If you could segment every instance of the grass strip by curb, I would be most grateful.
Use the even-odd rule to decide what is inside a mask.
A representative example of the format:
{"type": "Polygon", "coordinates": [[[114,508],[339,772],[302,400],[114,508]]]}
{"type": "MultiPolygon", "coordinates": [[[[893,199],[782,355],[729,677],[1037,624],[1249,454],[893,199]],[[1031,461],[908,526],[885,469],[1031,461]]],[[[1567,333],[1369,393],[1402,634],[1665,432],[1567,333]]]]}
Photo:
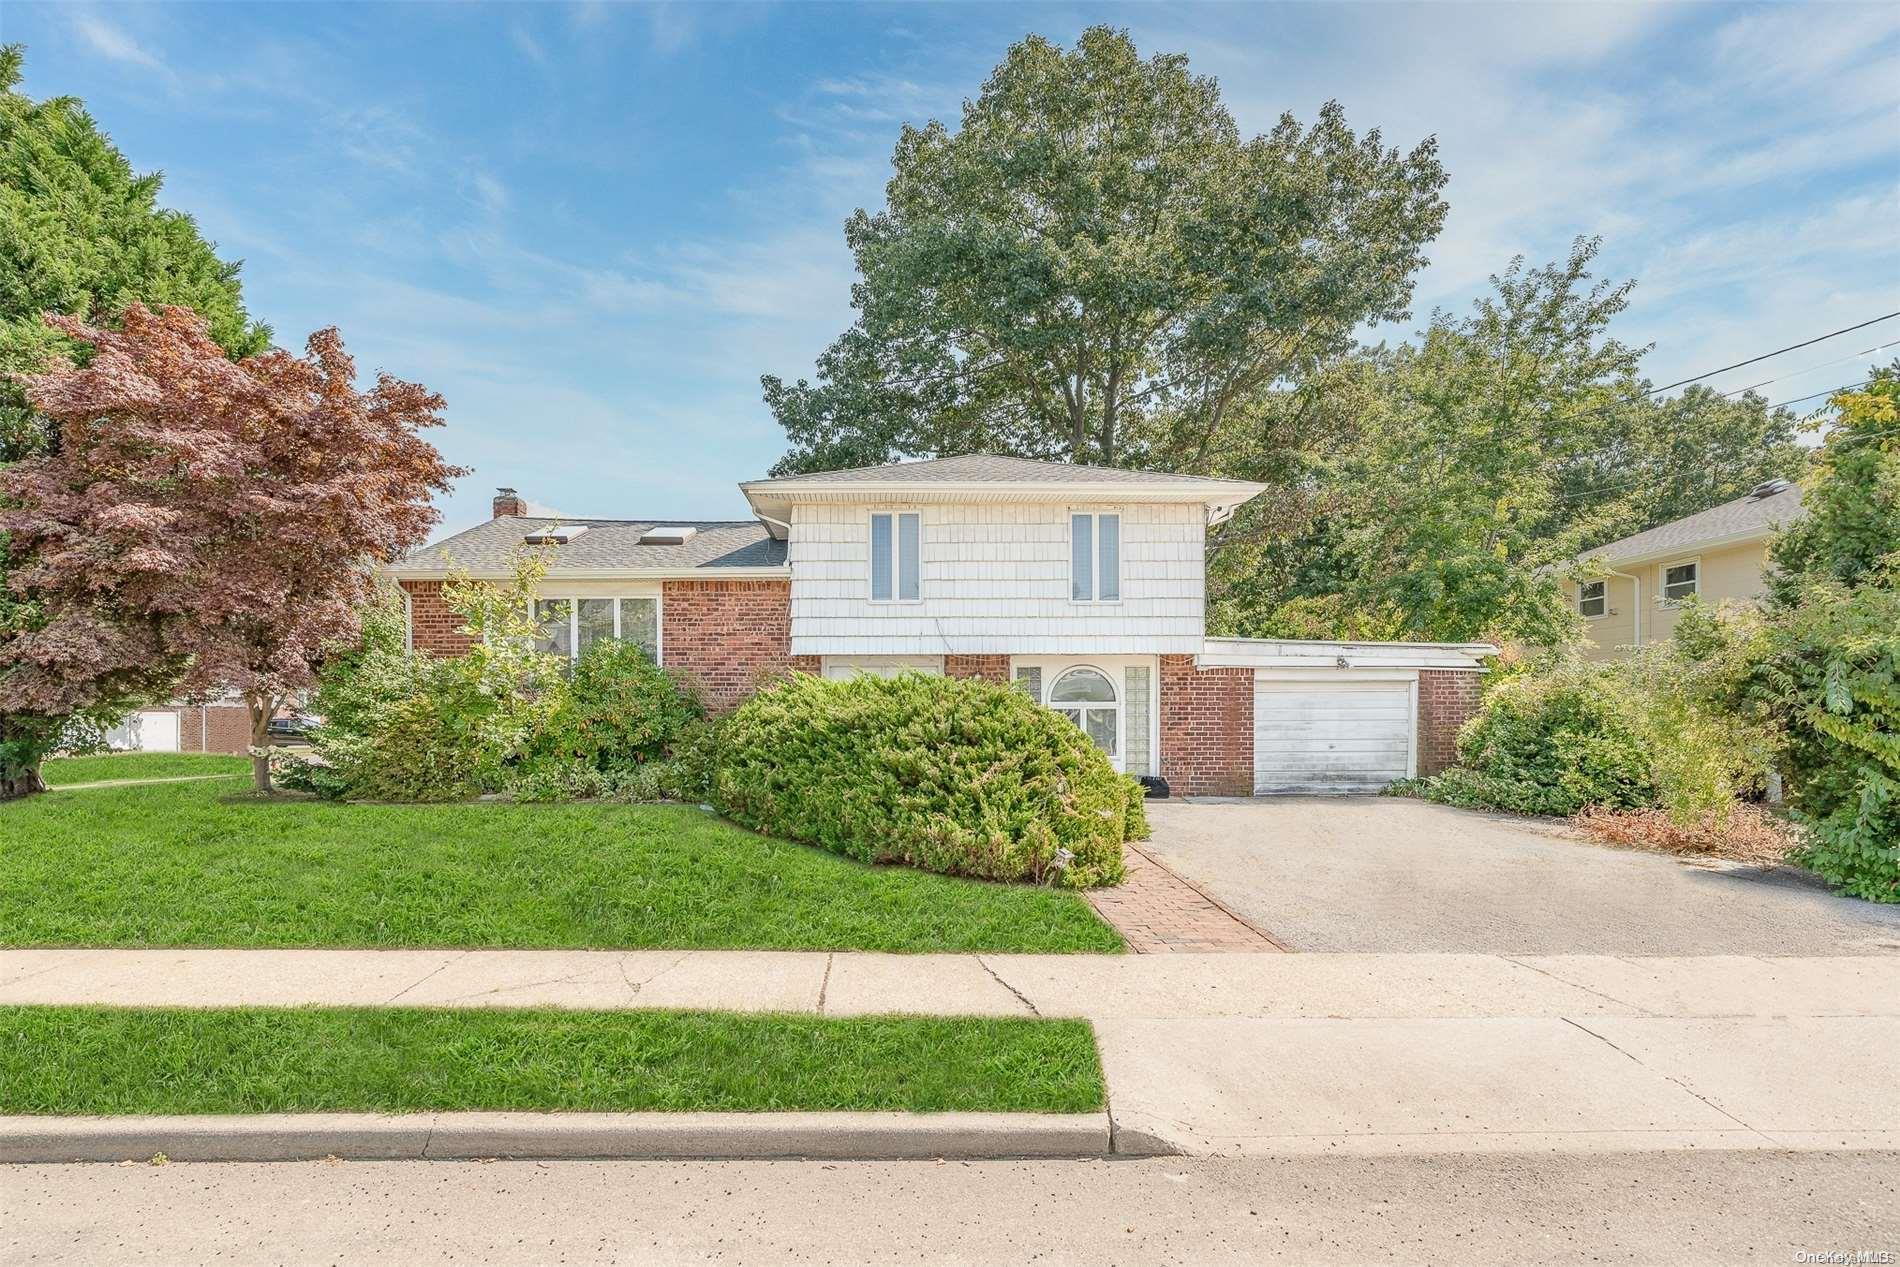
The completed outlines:
{"type": "Polygon", "coordinates": [[[0,805],[0,945],[126,947],[430,947],[748,949],[1059,953],[1120,951],[1121,938],[1074,892],[957,879],[899,867],[871,867],[816,849],[744,831],[689,806],[598,804],[365,805],[254,797],[229,780],[94,788],[79,795],[40,796],[0,805]]]}
{"type": "Polygon", "coordinates": [[[183,776],[230,775],[250,773],[252,763],[248,757],[192,753],[134,752],[48,759],[41,766],[42,781],[50,787],[114,780],[162,778],[183,776]]]}
{"type": "Polygon", "coordinates": [[[1086,1022],[1021,1018],[819,1017],[777,1014],[382,1008],[138,1008],[0,1006],[0,1114],[208,1114],[335,1111],[408,1112],[431,1110],[760,1111],[844,1110],[1090,1112],[1106,1099],[1092,1030],[1086,1022]]]}

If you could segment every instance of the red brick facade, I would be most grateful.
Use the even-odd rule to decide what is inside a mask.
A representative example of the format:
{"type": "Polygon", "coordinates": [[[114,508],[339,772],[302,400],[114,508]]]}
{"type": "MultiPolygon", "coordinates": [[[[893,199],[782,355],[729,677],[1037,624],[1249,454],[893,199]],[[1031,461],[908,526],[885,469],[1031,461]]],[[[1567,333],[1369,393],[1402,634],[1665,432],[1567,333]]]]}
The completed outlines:
{"type": "Polygon", "coordinates": [[[192,705],[178,707],[172,710],[179,714],[179,751],[248,755],[250,743],[250,717],[248,707],[242,704],[214,704],[207,707],[192,705]]]}
{"type": "Polygon", "coordinates": [[[1479,703],[1483,675],[1480,671],[1423,669],[1419,672],[1417,718],[1417,772],[1421,777],[1439,773],[1455,764],[1457,732],[1475,712],[1479,703]]]}
{"type": "Polygon", "coordinates": [[[1250,796],[1253,786],[1253,717],[1254,671],[1248,668],[1196,669],[1194,656],[1164,654],[1160,659],[1160,740],[1163,776],[1174,795],[1250,796]]]}
{"type": "Polygon", "coordinates": [[[760,686],[792,670],[817,673],[820,669],[819,657],[790,655],[790,584],[788,580],[762,579],[758,580],[684,580],[663,582],[661,608],[661,652],[664,665],[677,669],[700,688],[713,709],[731,708],[760,686]]]}
{"type": "Polygon", "coordinates": [[[463,619],[448,608],[443,599],[444,582],[431,580],[403,580],[400,585],[408,594],[412,646],[416,649],[447,656],[461,655],[471,647],[472,639],[463,629],[463,619]]]}
{"type": "Polygon", "coordinates": [[[1010,679],[1010,657],[1006,655],[945,655],[944,660],[944,674],[953,678],[978,678],[1007,683],[1010,679]]]}

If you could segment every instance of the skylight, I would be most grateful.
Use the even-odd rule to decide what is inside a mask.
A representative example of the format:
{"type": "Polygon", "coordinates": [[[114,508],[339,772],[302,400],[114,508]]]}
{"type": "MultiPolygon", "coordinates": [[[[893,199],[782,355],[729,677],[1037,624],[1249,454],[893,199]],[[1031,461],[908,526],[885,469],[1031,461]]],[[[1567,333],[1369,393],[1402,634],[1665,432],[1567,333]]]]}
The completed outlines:
{"type": "Polygon", "coordinates": [[[639,539],[642,545],[680,545],[691,539],[697,533],[697,528],[692,526],[679,526],[657,525],[646,530],[639,539]]]}
{"type": "Polygon", "coordinates": [[[553,524],[544,528],[529,532],[523,538],[525,544],[534,545],[565,545],[587,530],[587,525],[553,524]]]}

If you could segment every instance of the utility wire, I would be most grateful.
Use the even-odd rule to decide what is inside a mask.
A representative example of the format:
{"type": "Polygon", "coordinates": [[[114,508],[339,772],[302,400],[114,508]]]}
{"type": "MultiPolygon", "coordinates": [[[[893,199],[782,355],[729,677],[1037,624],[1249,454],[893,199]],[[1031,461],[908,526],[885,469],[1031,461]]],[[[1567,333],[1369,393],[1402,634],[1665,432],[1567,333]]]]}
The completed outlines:
{"type": "Polygon", "coordinates": [[[1719,393],[1720,397],[1727,398],[1753,391],[1761,387],[1804,376],[1816,370],[1873,355],[1892,347],[1900,346],[1900,340],[1894,340],[1859,352],[1810,366],[1804,369],[1719,393]]]}
{"type": "MultiPolygon", "coordinates": [[[[1646,474],[1611,483],[1572,492],[1552,499],[1555,504],[1561,504],[1614,491],[1651,480],[1651,476],[1646,474]]],[[[1780,402],[1766,407],[1770,411],[1820,397],[1831,397],[1842,392],[1856,390],[1869,384],[1872,380],[1865,380],[1858,383],[1843,385],[1806,396],[1780,402]]],[[[1862,433],[1842,441],[1843,445],[1900,431],[1897,427],[1893,432],[1885,431],[1862,433]]]]}
{"type": "Polygon", "coordinates": [[[1647,390],[1643,395],[1652,395],[1702,380],[1734,369],[1743,367],[1885,321],[1900,317],[1900,311],[1896,311],[1798,343],[1688,378],[1647,390]]]}

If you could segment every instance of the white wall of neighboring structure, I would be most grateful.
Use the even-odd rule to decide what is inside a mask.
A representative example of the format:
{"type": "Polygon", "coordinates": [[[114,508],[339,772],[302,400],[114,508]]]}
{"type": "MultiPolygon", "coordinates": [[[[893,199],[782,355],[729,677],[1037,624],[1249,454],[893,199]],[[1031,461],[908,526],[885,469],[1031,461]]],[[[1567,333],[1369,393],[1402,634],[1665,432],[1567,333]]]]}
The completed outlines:
{"type": "Polygon", "coordinates": [[[1205,510],[1199,503],[972,502],[914,505],[819,504],[794,506],[787,540],[791,576],[791,650],[794,655],[947,654],[1195,654],[1201,650],[1203,626],[1205,510]],[[921,515],[921,597],[913,602],[874,602],[870,600],[869,516],[880,511],[915,511],[921,515]],[[1121,600],[1079,604],[1070,599],[1070,512],[1121,514],[1121,600]]]}

